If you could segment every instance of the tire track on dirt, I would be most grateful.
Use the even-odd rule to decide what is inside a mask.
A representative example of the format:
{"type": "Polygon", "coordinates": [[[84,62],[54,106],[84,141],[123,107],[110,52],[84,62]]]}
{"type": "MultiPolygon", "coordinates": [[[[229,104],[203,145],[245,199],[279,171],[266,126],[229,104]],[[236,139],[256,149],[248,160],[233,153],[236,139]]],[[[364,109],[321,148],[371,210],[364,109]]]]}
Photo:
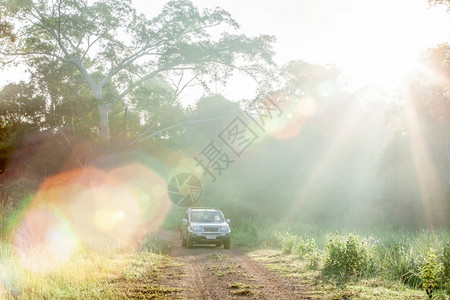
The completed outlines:
{"type": "Polygon", "coordinates": [[[291,279],[278,276],[274,273],[267,269],[268,268],[254,261],[246,255],[237,250],[232,253],[231,260],[237,264],[241,265],[244,270],[250,274],[261,287],[262,293],[260,299],[311,299],[307,294],[304,289],[291,279]]]}
{"type": "Polygon", "coordinates": [[[185,256],[182,263],[186,264],[186,275],[185,277],[186,285],[192,289],[193,289],[193,295],[192,295],[194,299],[212,299],[207,287],[204,282],[203,278],[204,274],[204,270],[201,266],[197,256],[189,256],[185,256]]]}
{"type": "Polygon", "coordinates": [[[164,283],[167,285],[178,288],[178,292],[172,295],[178,299],[284,299],[288,300],[297,299],[311,299],[301,285],[290,278],[281,277],[272,272],[265,266],[253,260],[237,248],[228,250],[209,246],[197,246],[192,249],[182,248],[179,239],[179,234],[175,232],[169,232],[164,235],[169,239],[169,249],[168,254],[179,264],[180,280],[164,283]]]}

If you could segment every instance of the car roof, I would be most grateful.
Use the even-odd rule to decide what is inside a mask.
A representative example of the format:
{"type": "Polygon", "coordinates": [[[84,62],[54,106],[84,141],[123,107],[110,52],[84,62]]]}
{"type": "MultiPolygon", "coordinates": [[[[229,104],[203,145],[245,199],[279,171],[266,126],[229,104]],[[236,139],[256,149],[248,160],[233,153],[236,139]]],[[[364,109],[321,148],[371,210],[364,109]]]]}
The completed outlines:
{"type": "Polygon", "coordinates": [[[193,207],[189,208],[190,210],[195,211],[220,211],[220,210],[216,208],[206,207],[193,207]]]}

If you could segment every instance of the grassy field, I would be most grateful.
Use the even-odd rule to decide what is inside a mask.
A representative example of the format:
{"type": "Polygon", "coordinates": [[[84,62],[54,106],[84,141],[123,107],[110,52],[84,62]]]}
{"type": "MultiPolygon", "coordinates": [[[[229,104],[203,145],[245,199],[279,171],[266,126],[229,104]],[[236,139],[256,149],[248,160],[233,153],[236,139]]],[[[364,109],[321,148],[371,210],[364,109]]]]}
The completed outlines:
{"type": "Polygon", "coordinates": [[[311,268],[307,260],[298,258],[295,254],[286,255],[280,250],[269,250],[257,250],[250,252],[250,256],[255,260],[264,264],[271,270],[282,276],[292,277],[299,281],[308,291],[312,298],[323,299],[346,299],[350,298],[361,299],[393,299],[424,298],[425,294],[421,290],[410,288],[400,283],[381,279],[382,278],[375,278],[356,280],[338,283],[330,278],[325,277],[319,269],[311,268]]]}
{"type": "MultiPolygon", "coordinates": [[[[301,224],[272,223],[247,221],[233,227],[232,247],[246,250],[253,259],[264,264],[277,275],[291,277],[301,283],[312,297],[331,299],[353,298],[358,299],[427,299],[429,294],[433,299],[448,299],[450,292],[449,278],[450,252],[450,230],[427,231],[403,231],[363,229],[356,230],[301,224]]],[[[47,251],[40,251],[29,261],[23,261],[14,251],[10,241],[0,243],[0,298],[41,299],[76,299],[163,298],[177,292],[176,288],[165,286],[165,278],[177,275],[177,263],[169,256],[161,253],[164,248],[161,241],[148,238],[142,245],[105,253],[81,249],[69,259],[57,265],[56,269],[49,269],[47,263],[52,260],[47,251]]]]}
{"type": "Polygon", "coordinates": [[[233,242],[247,248],[254,259],[263,262],[283,276],[299,277],[318,298],[371,298],[375,297],[380,299],[421,298],[447,299],[450,294],[449,272],[450,264],[450,230],[401,231],[360,229],[358,230],[329,228],[304,224],[271,224],[247,222],[234,229],[233,242]]]}
{"type": "MultiPolygon", "coordinates": [[[[163,298],[177,290],[172,287],[165,287],[160,281],[169,276],[177,276],[165,270],[176,271],[178,266],[170,257],[159,253],[153,241],[147,240],[140,249],[128,249],[107,253],[100,253],[92,251],[82,251],[50,272],[36,272],[30,265],[24,266],[17,257],[12,254],[10,248],[3,243],[0,249],[0,299],[16,298],[23,299],[122,299],[127,298],[136,299],[163,298]]],[[[43,263],[48,258],[44,256],[34,260],[36,264],[43,263]]]]}

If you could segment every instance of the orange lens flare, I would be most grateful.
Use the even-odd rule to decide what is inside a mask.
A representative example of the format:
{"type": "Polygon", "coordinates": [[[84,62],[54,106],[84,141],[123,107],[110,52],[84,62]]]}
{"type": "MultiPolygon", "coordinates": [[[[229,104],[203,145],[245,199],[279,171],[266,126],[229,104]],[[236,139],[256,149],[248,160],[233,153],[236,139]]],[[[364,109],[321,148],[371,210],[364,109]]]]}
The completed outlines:
{"type": "Polygon", "coordinates": [[[40,273],[49,273],[54,271],[73,256],[83,246],[99,251],[109,251],[137,245],[150,232],[160,228],[170,208],[170,201],[167,193],[166,182],[149,168],[139,164],[130,164],[106,172],[91,167],[67,172],[49,178],[43,183],[19,221],[13,234],[13,246],[17,259],[24,268],[30,271],[40,273]]]}
{"type": "Polygon", "coordinates": [[[281,116],[270,121],[270,126],[267,132],[269,135],[278,140],[291,138],[299,134],[301,131],[307,118],[313,116],[316,112],[318,108],[315,100],[311,97],[303,97],[299,99],[292,99],[286,100],[280,103],[280,107],[283,112],[281,116]]]}
{"type": "Polygon", "coordinates": [[[33,208],[27,212],[15,233],[13,237],[13,246],[20,264],[28,270],[39,273],[48,273],[55,270],[64,262],[71,258],[77,249],[77,241],[71,228],[65,219],[54,212],[52,209],[43,206],[38,208],[33,208]]]}
{"type": "Polygon", "coordinates": [[[133,242],[134,233],[139,227],[142,221],[142,214],[136,199],[133,194],[124,187],[119,185],[102,184],[80,192],[77,198],[73,200],[70,209],[70,218],[82,241],[92,249],[101,250],[111,250],[127,246],[133,242]]]}
{"type": "Polygon", "coordinates": [[[297,110],[300,115],[307,117],[311,116],[315,114],[317,110],[317,105],[315,100],[311,97],[304,97],[300,99],[297,105],[297,110]]]}

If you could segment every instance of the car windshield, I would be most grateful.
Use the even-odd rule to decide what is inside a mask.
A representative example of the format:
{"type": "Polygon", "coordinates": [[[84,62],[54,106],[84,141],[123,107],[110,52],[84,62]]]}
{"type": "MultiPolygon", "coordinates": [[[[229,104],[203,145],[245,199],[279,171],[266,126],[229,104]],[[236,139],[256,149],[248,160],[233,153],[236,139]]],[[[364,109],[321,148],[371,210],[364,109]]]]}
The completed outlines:
{"type": "Polygon", "coordinates": [[[193,211],[191,215],[191,222],[223,222],[223,220],[222,216],[219,212],[215,211],[193,211]]]}

